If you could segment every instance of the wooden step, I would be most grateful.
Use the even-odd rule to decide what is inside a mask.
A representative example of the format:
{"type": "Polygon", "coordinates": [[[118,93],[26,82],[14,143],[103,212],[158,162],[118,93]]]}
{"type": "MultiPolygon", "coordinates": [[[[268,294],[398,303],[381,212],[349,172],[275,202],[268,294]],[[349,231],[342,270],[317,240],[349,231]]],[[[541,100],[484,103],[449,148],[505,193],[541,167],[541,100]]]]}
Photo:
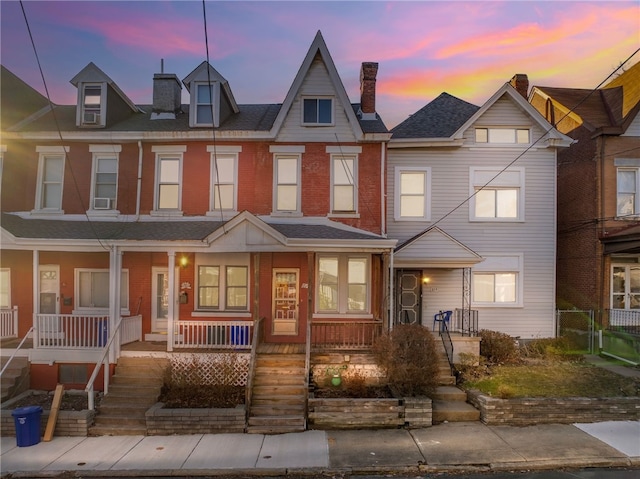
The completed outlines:
{"type": "Polygon", "coordinates": [[[304,427],[305,423],[305,416],[282,415],[280,416],[268,416],[250,417],[248,421],[248,426],[279,426],[300,427],[304,427]]]}
{"type": "Polygon", "coordinates": [[[305,408],[304,405],[280,404],[275,404],[271,405],[251,405],[251,416],[274,416],[297,415],[303,416],[305,412],[305,408]]]}

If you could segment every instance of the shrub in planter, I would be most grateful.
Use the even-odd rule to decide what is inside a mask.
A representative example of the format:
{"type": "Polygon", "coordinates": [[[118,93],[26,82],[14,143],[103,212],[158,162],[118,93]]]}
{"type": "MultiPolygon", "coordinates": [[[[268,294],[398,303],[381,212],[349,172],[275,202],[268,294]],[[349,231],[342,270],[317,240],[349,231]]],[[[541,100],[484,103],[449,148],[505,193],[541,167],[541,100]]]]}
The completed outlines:
{"type": "Polygon", "coordinates": [[[488,330],[481,330],[479,333],[481,338],[480,349],[480,355],[486,358],[487,362],[494,364],[514,364],[519,362],[520,356],[518,346],[515,339],[507,334],[500,332],[488,330]]]}
{"type": "Polygon", "coordinates": [[[439,360],[433,335],[428,329],[416,324],[396,325],[392,331],[379,337],[373,348],[373,352],[379,367],[385,371],[389,386],[397,397],[431,396],[438,385],[439,360]]]}

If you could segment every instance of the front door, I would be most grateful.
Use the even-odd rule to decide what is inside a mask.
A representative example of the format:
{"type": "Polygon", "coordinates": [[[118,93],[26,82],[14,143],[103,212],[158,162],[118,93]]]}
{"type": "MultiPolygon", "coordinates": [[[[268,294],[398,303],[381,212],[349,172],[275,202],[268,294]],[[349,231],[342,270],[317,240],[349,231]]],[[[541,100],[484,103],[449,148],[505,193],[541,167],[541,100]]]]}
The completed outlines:
{"type": "Polygon", "coordinates": [[[422,303],[421,305],[422,272],[418,270],[398,270],[396,277],[396,323],[407,324],[422,324],[421,315],[422,303]]]}
{"type": "MultiPolygon", "coordinates": [[[[152,268],[152,332],[163,333],[167,333],[169,296],[168,283],[168,268],[152,268]]],[[[176,298],[177,298],[178,281],[176,279],[176,298]]],[[[178,278],[178,271],[176,268],[176,278],[178,278]]]]}
{"type": "Polygon", "coordinates": [[[290,269],[273,269],[273,335],[283,335],[294,336],[298,334],[299,302],[299,269],[288,268],[290,269]]]}
{"type": "Polygon", "coordinates": [[[39,268],[39,308],[38,313],[43,314],[59,314],[59,265],[41,265],[39,268]]]}

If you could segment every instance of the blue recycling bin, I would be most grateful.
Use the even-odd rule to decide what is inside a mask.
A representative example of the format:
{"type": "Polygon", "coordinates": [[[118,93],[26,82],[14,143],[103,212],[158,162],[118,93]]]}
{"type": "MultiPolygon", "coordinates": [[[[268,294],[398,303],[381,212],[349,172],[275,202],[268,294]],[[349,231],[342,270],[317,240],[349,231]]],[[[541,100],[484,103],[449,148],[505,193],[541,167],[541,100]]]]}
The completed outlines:
{"type": "Polygon", "coordinates": [[[18,408],[12,411],[12,415],[14,418],[16,437],[17,447],[25,447],[34,445],[40,442],[40,435],[41,427],[40,423],[43,410],[41,406],[28,406],[26,407],[18,408]]]}
{"type": "Polygon", "coordinates": [[[98,346],[103,347],[107,344],[108,338],[108,320],[104,319],[98,321],[98,346]]]}
{"type": "Polygon", "coordinates": [[[231,326],[231,341],[232,345],[237,346],[247,346],[246,330],[245,326],[231,326]]]}

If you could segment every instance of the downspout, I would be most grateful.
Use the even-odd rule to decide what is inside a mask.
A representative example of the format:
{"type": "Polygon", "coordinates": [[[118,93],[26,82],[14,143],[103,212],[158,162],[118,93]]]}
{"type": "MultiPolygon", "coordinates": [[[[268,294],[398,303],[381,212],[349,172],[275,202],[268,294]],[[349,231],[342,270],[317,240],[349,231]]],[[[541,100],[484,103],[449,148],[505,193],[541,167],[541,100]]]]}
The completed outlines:
{"type": "Polygon", "coordinates": [[[394,293],[393,295],[394,287],[394,263],[393,248],[390,252],[389,265],[389,331],[392,331],[395,320],[395,312],[394,293]]]}
{"type": "Polygon", "coordinates": [[[136,219],[139,219],[140,215],[141,190],[142,174],[142,166],[143,154],[142,141],[139,140],[138,143],[139,154],[138,165],[137,183],[136,202],[136,219]]]}
{"type": "Polygon", "coordinates": [[[381,205],[381,235],[386,238],[386,190],[385,186],[386,182],[386,143],[382,142],[381,145],[381,205]]]}
{"type": "Polygon", "coordinates": [[[601,327],[603,322],[605,301],[605,279],[608,274],[605,270],[606,262],[605,260],[604,249],[599,237],[603,236],[605,227],[604,220],[605,207],[604,188],[605,158],[604,159],[605,147],[605,138],[604,134],[600,136],[600,175],[596,175],[599,179],[599,185],[598,189],[600,197],[600,210],[598,213],[597,220],[600,224],[599,228],[596,228],[597,233],[596,242],[596,247],[599,251],[600,261],[600,273],[599,277],[600,285],[599,289],[600,291],[599,309],[598,313],[601,327]]]}

